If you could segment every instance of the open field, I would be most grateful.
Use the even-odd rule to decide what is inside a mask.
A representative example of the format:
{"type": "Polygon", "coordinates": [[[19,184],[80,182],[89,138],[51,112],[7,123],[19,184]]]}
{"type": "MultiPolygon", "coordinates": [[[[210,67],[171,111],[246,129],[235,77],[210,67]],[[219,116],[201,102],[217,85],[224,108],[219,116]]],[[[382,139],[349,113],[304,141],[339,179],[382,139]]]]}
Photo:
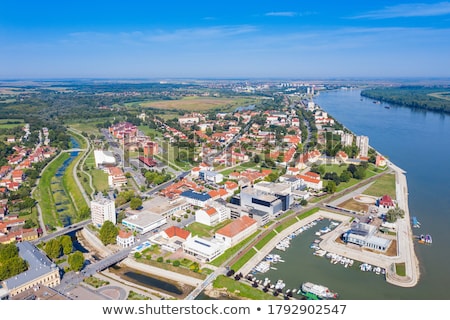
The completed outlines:
{"type": "Polygon", "coordinates": [[[357,201],[353,199],[349,199],[341,203],[337,206],[343,208],[350,210],[358,212],[367,212],[368,210],[368,204],[367,204],[360,202],[357,201]]]}
{"type": "Polygon", "coordinates": [[[427,95],[429,96],[440,99],[446,100],[450,100],[450,92],[439,92],[435,93],[431,93],[427,95]]]}
{"type": "Polygon", "coordinates": [[[202,97],[187,97],[177,100],[144,101],[138,104],[144,107],[148,107],[167,110],[174,110],[197,111],[203,111],[215,109],[220,109],[224,111],[244,105],[252,104],[256,102],[257,100],[253,98],[224,98],[202,97]]]}
{"type": "Polygon", "coordinates": [[[152,129],[147,126],[143,125],[139,126],[138,125],[139,130],[140,130],[146,135],[152,138],[153,139],[156,137],[163,137],[163,136],[162,132],[155,129],[152,129]]]}
{"type": "Polygon", "coordinates": [[[7,129],[14,128],[18,126],[22,126],[24,124],[24,120],[22,119],[0,119],[0,129],[7,129]]]}
{"type": "Polygon", "coordinates": [[[395,174],[386,174],[377,179],[369,188],[364,191],[364,195],[365,194],[373,196],[380,197],[387,194],[393,199],[396,199],[396,197],[395,174]]]}

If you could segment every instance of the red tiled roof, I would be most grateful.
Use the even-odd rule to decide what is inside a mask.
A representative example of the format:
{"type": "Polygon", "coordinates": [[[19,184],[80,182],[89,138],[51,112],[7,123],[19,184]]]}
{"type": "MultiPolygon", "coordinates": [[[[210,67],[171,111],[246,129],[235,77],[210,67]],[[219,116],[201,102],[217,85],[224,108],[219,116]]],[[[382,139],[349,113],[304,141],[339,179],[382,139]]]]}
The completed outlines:
{"type": "Polygon", "coordinates": [[[128,232],[124,230],[119,230],[118,236],[123,239],[129,238],[133,235],[131,231],[128,232]]]}
{"type": "Polygon", "coordinates": [[[187,239],[189,237],[190,233],[189,231],[182,229],[176,226],[173,226],[168,228],[164,231],[169,238],[175,237],[176,236],[183,239],[187,239]]]}
{"type": "Polygon", "coordinates": [[[247,216],[242,216],[224,227],[218,230],[216,233],[220,234],[227,237],[231,237],[235,236],[251,226],[256,223],[257,223],[257,221],[247,216]]]}

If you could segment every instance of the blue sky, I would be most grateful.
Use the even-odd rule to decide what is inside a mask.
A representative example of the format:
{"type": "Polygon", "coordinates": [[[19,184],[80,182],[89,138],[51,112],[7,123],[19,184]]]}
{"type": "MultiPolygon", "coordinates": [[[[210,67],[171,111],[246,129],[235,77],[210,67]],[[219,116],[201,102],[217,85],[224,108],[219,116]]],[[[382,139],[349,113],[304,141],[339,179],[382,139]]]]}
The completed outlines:
{"type": "Polygon", "coordinates": [[[4,1],[0,7],[0,79],[24,78],[219,78],[287,78],[371,77],[380,78],[403,77],[450,77],[450,1],[305,1],[301,0],[253,1],[156,1],[150,0],[92,1],[36,1],[17,1],[4,1]]]}

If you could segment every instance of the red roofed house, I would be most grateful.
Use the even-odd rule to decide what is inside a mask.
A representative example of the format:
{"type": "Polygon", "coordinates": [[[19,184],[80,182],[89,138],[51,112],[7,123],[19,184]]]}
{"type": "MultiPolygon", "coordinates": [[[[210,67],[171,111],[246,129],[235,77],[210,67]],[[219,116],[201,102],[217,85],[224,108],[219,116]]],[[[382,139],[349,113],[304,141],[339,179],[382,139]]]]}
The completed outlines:
{"type": "Polygon", "coordinates": [[[299,168],[295,167],[288,167],[286,171],[286,174],[289,175],[295,175],[299,174],[300,170],[299,168]]]}
{"type": "Polygon", "coordinates": [[[239,189],[237,188],[239,187],[237,183],[233,181],[226,181],[224,185],[225,185],[225,189],[229,191],[229,192],[233,192],[239,189]]]}
{"type": "Polygon", "coordinates": [[[13,170],[11,174],[11,179],[13,182],[22,183],[24,179],[24,174],[23,170],[13,170]]]}
{"type": "Polygon", "coordinates": [[[343,151],[339,151],[336,155],[336,159],[340,161],[345,163],[348,159],[348,155],[343,151]]]}
{"type": "Polygon", "coordinates": [[[257,231],[257,221],[247,216],[242,216],[220,229],[215,233],[215,238],[224,241],[227,247],[231,247],[235,245],[252,234],[257,231]]]}
{"type": "Polygon", "coordinates": [[[308,188],[319,191],[323,188],[323,183],[320,178],[320,175],[316,173],[312,172],[306,172],[308,173],[298,175],[297,177],[303,180],[303,184],[308,188]]]}
{"type": "Polygon", "coordinates": [[[113,188],[120,187],[126,185],[128,181],[126,177],[121,168],[117,167],[106,167],[104,170],[109,174],[108,177],[108,182],[109,186],[113,188]]]}
{"type": "Polygon", "coordinates": [[[231,214],[231,210],[225,206],[218,204],[214,203],[214,207],[209,206],[203,209],[197,210],[195,216],[195,221],[209,226],[214,226],[230,218],[231,214]]]}
{"type": "Polygon", "coordinates": [[[190,238],[192,234],[188,231],[180,228],[176,226],[172,226],[164,230],[161,234],[161,236],[169,240],[173,240],[184,241],[190,238]]]}
{"type": "Polygon", "coordinates": [[[395,207],[394,201],[392,199],[389,195],[384,195],[379,201],[379,207],[386,209],[390,209],[395,207]]]}
{"type": "Polygon", "coordinates": [[[213,200],[219,199],[220,198],[225,200],[229,195],[227,191],[228,190],[222,189],[224,188],[220,188],[216,190],[212,190],[208,192],[208,193],[213,200]]]}
{"type": "Polygon", "coordinates": [[[191,239],[191,233],[188,231],[180,228],[176,226],[171,226],[163,231],[151,237],[150,240],[153,243],[160,245],[163,250],[171,252],[175,252],[182,247],[183,243],[190,239],[191,239]]]}
{"type": "Polygon", "coordinates": [[[379,155],[378,156],[377,154],[376,159],[375,165],[378,167],[382,167],[386,166],[386,160],[383,156],[379,155]]]}
{"type": "Polygon", "coordinates": [[[127,247],[133,246],[135,242],[135,238],[132,232],[131,231],[119,230],[119,232],[116,238],[116,241],[118,245],[124,248],[127,247]]]}

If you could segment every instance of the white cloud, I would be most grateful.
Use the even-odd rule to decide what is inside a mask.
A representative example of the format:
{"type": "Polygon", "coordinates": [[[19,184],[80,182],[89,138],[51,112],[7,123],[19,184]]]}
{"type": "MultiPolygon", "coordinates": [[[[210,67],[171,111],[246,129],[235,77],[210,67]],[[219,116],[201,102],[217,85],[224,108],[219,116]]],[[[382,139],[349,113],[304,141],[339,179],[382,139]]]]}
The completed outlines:
{"type": "Polygon", "coordinates": [[[266,16],[270,16],[287,17],[293,17],[298,15],[298,13],[296,12],[287,11],[283,12],[269,12],[264,15],[266,16]]]}
{"type": "Polygon", "coordinates": [[[421,3],[407,4],[403,4],[392,6],[388,6],[383,9],[379,10],[370,11],[364,14],[358,15],[349,18],[356,19],[380,19],[416,17],[422,17],[437,16],[446,15],[450,14],[450,2],[441,2],[439,3],[429,4],[421,3]]]}

